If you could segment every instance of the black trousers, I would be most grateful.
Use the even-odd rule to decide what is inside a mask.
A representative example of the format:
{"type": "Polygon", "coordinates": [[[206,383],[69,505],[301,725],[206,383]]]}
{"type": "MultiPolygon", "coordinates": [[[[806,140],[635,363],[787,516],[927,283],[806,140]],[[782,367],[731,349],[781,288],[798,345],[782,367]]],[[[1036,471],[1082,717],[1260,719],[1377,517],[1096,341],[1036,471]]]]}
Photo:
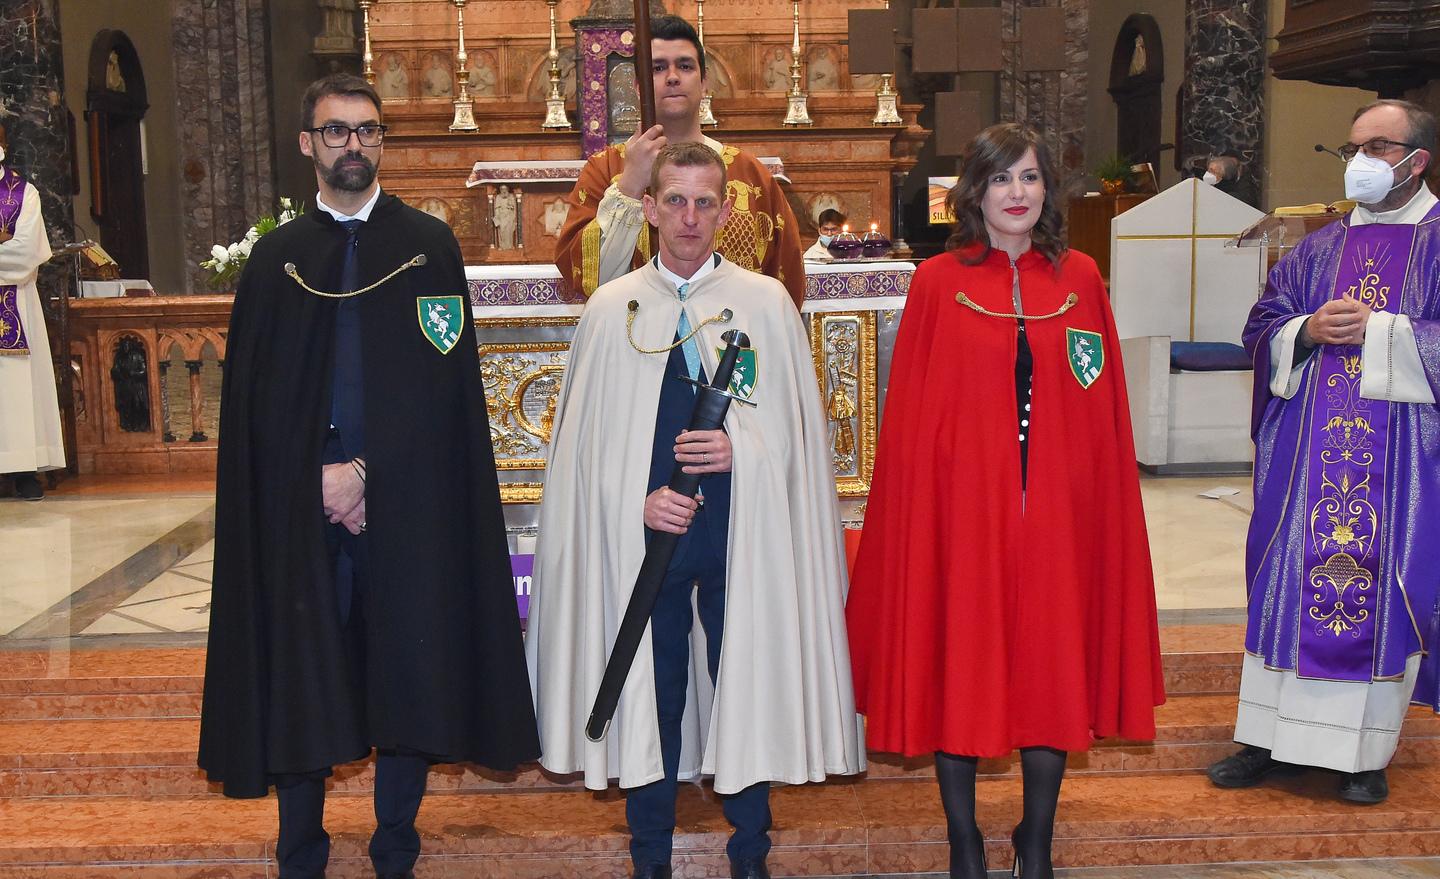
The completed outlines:
{"type": "MultiPolygon", "coordinates": [[[[383,750],[377,754],[374,799],[376,826],[368,851],[378,875],[403,874],[412,868],[420,852],[420,838],[413,825],[425,792],[430,760],[420,755],[383,750]]],[[[330,838],[323,826],[325,779],[333,773],[329,766],[307,773],[277,777],[276,784],[280,826],[277,853],[280,879],[315,879],[322,876],[329,858],[330,838]]],[[[331,525],[328,537],[334,560],[337,603],[343,625],[352,630],[363,627],[363,614],[360,610],[366,545],[365,535],[351,535],[343,526],[331,525]]],[[[363,639],[358,646],[363,652],[363,639]]]]}
{"type": "MultiPolygon", "coordinates": [[[[376,827],[369,844],[369,854],[377,874],[384,876],[394,874],[402,875],[414,866],[420,851],[420,839],[415,827],[415,819],[425,792],[429,763],[425,757],[381,751],[377,756],[374,801],[376,827]]],[[[323,826],[325,782],[330,770],[322,770],[307,776],[287,779],[277,784],[280,824],[277,857],[280,879],[316,879],[323,876],[329,855],[330,838],[323,826]]]]}

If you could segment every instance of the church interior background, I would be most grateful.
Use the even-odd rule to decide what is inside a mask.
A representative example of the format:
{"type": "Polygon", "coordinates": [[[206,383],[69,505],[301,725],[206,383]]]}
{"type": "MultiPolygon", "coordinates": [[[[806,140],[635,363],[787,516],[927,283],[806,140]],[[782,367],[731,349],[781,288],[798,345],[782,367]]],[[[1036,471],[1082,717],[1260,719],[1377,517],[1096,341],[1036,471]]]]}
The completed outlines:
{"type": "MultiPolygon", "coordinates": [[[[199,264],[286,198],[314,200],[314,171],[295,146],[300,94],[317,74],[370,66],[389,127],[381,176],[385,189],[452,225],[465,257],[513,552],[521,558],[532,544],[549,420],[581,302],[549,263],[579,160],[633,124],[630,3],[610,0],[10,0],[0,1],[0,109],[13,163],[39,188],[52,245],[90,237],[116,258],[114,277],[86,280],[83,297],[59,301],[75,282],[67,261],[44,270],[71,463],[38,506],[0,497],[0,825],[0,875],[34,877],[273,876],[274,804],[222,799],[194,768],[214,530],[214,465],[229,296],[199,264]],[[456,61],[462,16],[466,65],[456,61]]],[[[806,313],[822,396],[853,401],[831,425],[837,485],[847,526],[861,525],[893,341],[914,261],[940,249],[946,230],[928,222],[928,179],[956,173],[955,146],[988,122],[1018,120],[1041,130],[1062,168],[1072,242],[1106,267],[1122,331],[1156,579],[1167,690],[1156,743],[1105,742],[1071,758],[1055,848],[1062,875],[1091,877],[1440,876],[1440,719],[1412,709],[1385,805],[1362,810],[1333,800],[1314,777],[1223,794],[1210,787],[1202,768],[1230,752],[1244,622],[1243,547],[1250,511],[1247,373],[1194,381],[1142,366],[1155,343],[1238,340],[1239,328],[1207,330],[1204,318],[1258,293],[1258,273],[1289,240],[1239,246],[1239,234],[1265,211],[1340,199],[1341,163],[1316,148],[1344,142],[1354,108],[1380,95],[1440,106],[1433,86],[1440,3],[1240,0],[652,0],[652,8],[703,20],[716,139],[748,149],[782,172],[807,245],[828,206],[909,246],[883,261],[818,267],[807,279],[806,313]],[[1178,240],[1237,279],[1227,303],[1191,279],[1188,321],[1134,303],[1124,278],[1173,267],[1178,240]],[[1222,204],[1184,182],[1198,159],[1237,155],[1254,194],[1250,207],[1222,204]],[[1152,165],[1155,188],[1103,194],[1094,170],[1112,155],[1152,165]],[[1409,36],[1365,39],[1382,21],[1405,21],[1409,36]],[[785,124],[795,95],[803,95],[809,124],[785,124]],[[880,28],[852,44],[851,12],[880,28]],[[874,121],[892,83],[896,121],[874,121]]],[[[623,803],[529,768],[504,776],[465,767],[437,767],[422,816],[421,876],[626,876],[623,803]]],[[[776,876],[907,876],[943,870],[947,839],[930,763],[875,756],[864,779],[776,792],[776,876]]],[[[373,765],[340,771],[328,815],[335,841],[330,876],[364,876],[373,765]]],[[[707,788],[682,793],[676,875],[724,875],[724,824],[707,788]]],[[[1004,863],[1020,796],[1018,759],[982,762],[981,807],[991,864],[1004,863]]]]}

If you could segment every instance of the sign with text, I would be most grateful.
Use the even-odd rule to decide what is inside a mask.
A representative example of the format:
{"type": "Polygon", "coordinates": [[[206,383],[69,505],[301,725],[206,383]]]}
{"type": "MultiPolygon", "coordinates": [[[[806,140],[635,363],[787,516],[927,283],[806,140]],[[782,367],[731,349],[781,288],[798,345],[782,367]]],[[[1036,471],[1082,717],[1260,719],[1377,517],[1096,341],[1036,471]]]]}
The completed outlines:
{"type": "Polygon", "coordinates": [[[511,554],[511,565],[516,599],[521,620],[528,620],[528,610],[533,572],[534,562],[534,553],[529,554],[511,554]]]}

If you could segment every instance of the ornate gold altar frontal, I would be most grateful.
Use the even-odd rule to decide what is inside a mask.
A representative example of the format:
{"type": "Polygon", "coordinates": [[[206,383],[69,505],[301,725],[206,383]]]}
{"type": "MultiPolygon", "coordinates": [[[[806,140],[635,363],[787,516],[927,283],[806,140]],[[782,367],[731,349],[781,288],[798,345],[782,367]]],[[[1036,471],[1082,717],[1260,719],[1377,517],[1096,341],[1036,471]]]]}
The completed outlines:
{"type": "Polygon", "coordinates": [[[479,344],[478,352],[497,470],[543,470],[545,465],[544,448],[551,438],[561,382],[568,359],[570,342],[521,342],[517,343],[479,344]]]}
{"type": "Polygon", "coordinates": [[[810,315],[811,349],[829,428],[829,442],[838,493],[841,497],[860,497],[868,494],[873,471],[877,438],[877,334],[875,312],[817,313],[810,315]]]}

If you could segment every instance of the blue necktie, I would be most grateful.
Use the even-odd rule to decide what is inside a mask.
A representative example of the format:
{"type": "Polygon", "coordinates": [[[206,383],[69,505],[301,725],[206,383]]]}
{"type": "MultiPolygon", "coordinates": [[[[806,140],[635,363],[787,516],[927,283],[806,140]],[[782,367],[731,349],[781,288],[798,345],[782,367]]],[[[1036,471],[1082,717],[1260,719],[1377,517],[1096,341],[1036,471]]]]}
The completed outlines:
{"type": "MultiPolygon", "coordinates": [[[[361,341],[361,332],[357,300],[341,299],[336,312],[334,372],[332,386],[332,404],[331,423],[339,430],[342,447],[348,458],[364,454],[361,341]]],[[[358,231],[363,224],[361,220],[337,221],[348,233],[341,270],[341,292],[351,292],[359,286],[358,249],[358,231]]]]}
{"type": "Polygon", "coordinates": [[[342,265],[341,292],[351,292],[359,286],[358,277],[358,232],[365,221],[356,219],[337,221],[348,233],[344,258],[342,265]]]}
{"type": "MultiPolygon", "coordinates": [[[[681,347],[686,363],[688,373],[691,379],[698,379],[700,375],[700,355],[694,337],[687,338],[692,331],[686,313],[682,307],[679,321],[676,332],[678,338],[685,339],[681,347]]],[[[678,295],[683,305],[687,297],[689,284],[684,282],[678,289],[678,295]]]]}

